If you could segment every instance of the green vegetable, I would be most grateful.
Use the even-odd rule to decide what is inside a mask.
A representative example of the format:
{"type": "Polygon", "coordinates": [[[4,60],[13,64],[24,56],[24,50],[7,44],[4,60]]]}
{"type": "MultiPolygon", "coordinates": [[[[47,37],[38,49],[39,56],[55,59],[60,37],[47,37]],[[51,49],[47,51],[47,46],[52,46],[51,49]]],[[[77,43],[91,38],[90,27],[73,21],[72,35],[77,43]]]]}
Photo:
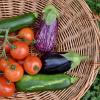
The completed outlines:
{"type": "Polygon", "coordinates": [[[37,91],[41,91],[52,90],[56,90],[59,89],[57,90],[67,88],[69,86],[73,83],[75,83],[78,79],[79,78],[69,76],[69,75],[60,74],[52,75],[47,75],[40,74],[32,76],[28,75],[24,75],[24,76],[20,81],[16,83],[16,87],[18,91],[30,92],[37,91]]]}
{"type": "Polygon", "coordinates": [[[37,17],[37,13],[36,13],[28,12],[30,13],[26,13],[22,15],[20,15],[13,17],[1,20],[0,21],[0,28],[1,30],[5,29],[9,29],[9,32],[13,32],[19,30],[19,29],[30,25],[35,21],[37,17]]]}

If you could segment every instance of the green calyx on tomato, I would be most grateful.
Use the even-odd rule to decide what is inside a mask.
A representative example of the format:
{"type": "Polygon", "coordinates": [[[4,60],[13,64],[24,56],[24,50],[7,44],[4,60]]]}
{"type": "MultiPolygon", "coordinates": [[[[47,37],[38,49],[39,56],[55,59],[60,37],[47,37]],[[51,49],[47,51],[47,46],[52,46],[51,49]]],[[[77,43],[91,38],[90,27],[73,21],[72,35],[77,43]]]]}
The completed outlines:
{"type": "Polygon", "coordinates": [[[12,45],[11,48],[12,49],[16,49],[17,48],[16,45],[12,45]]]}
{"type": "Polygon", "coordinates": [[[4,58],[5,59],[5,61],[9,61],[8,57],[4,58]]]}
{"type": "Polygon", "coordinates": [[[12,82],[9,80],[7,80],[7,84],[10,84],[12,82]]]}
{"type": "Polygon", "coordinates": [[[39,67],[35,65],[33,68],[33,70],[38,71],[39,71],[39,67]]]}
{"type": "Polygon", "coordinates": [[[11,65],[10,69],[11,67],[11,70],[15,70],[16,69],[16,65],[11,65]]]}
{"type": "Polygon", "coordinates": [[[13,42],[14,48],[15,49],[11,49],[10,52],[11,56],[15,59],[17,60],[21,60],[28,56],[29,54],[29,47],[27,43],[19,41],[15,41],[17,42],[13,42]]]}

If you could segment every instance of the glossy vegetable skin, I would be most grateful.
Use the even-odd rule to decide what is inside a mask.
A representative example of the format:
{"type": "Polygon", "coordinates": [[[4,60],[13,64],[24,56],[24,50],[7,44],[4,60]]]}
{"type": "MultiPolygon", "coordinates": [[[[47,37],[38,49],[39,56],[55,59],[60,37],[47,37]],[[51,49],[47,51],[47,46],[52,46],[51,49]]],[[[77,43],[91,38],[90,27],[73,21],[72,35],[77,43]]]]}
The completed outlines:
{"type": "Polygon", "coordinates": [[[4,74],[6,78],[12,82],[14,82],[18,81],[23,77],[24,71],[22,67],[22,66],[17,63],[11,63],[10,65],[5,68],[4,74]]]}
{"type": "Polygon", "coordinates": [[[58,27],[57,29],[58,25],[58,24],[57,20],[53,22],[52,25],[48,25],[44,23],[46,22],[44,21],[41,22],[40,32],[37,34],[36,39],[36,48],[39,48],[37,49],[43,52],[48,52],[53,49],[53,48],[55,45],[57,35],[58,27]]]}
{"type": "Polygon", "coordinates": [[[28,27],[24,27],[26,28],[22,28],[18,33],[18,37],[22,39],[24,39],[22,40],[28,44],[28,45],[31,44],[34,39],[34,33],[32,29],[28,27]]]}
{"type": "Polygon", "coordinates": [[[61,55],[56,53],[51,53],[53,54],[48,54],[44,56],[41,58],[43,63],[43,67],[41,71],[41,73],[54,74],[58,73],[62,73],[69,70],[71,67],[72,62],[61,55]]]}
{"type": "Polygon", "coordinates": [[[56,53],[52,53],[46,54],[42,57],[41,58],[43,65],[42,69],[41,69],[40,73],[52,74],[61,73],[68,71],[70,69],[76,68],[80,63],[80,62],[86,58],[87,57],[81,56],[78,54],[73,52],[69,52],[69,53],[62,54],[56,53]]]}
{"type": "Polygon", "coordinates": [[[6,67],[10,64],[10,63],[15,62],[12,58],[4,59],[6,58],[1,58],[0,61],[0,71],[4,72],[6,67]]]}
{"type": "Polygon", "coordinates": [[[23,59],[29,55],[29,47],[25,42],[17,41],[15,42],[13,42],[13,46],[15,47],[10,49],[10,53],[13,58],[18,60],[22,60],[23,59]]]}
{"type": "Polygon", "coordinates": [[[30,56],[32,55],[28,56],[25,60],[23,66],[24,64],[24,68],[27,73],[31,75],[33,75],[37,74],[40,70],[42,66],[42,63],[39,57],[35,56],[30,56]]]}
{"type": "Polygon", "coordinates": [[[58,21],[57,16],[58,18],[58,12],[56,8],[52,5],[49,5],[45,7],[43,11],[43,16],[40,27],[39,31],[36,36],[36,48],[41,51],[43,52],[47,52],[51,51],[54,47],[56,42],[58,31],[58,21]]]}
{"type": "Polygon", "coordinates": [[[29,12],[31,13],[26,13],[22,15],[20,15],[13,17],[1,20],[0,21],[0,29],[9,29],[9,32],[13,32],[18,30],[22,28],[30,25],[35,21],[37,17],[37,13],[35,13],[29,12]]]}
{"type": "Polygon", "coordinates": [[[62,74],[50,75],[37,74],[37,75],[32,76],[28,75],[24,75],[24,76],[20,81],[16,83],[16,87],[18,91],[31,92],[36,91],[40,91],[53,90],[57,90],[66,88],[71,85],[71,84],[76,82],[78,79],[79,78],[69,76],[67,75],[62,74]]]}
{"type": "Polygon", "coordinates": [[[9,81],[5,78],[2,76],[0,76],[0,96],[7,97],[12,96],[15,92],[15,87],[14,83],[13,83],[9,81]]]}

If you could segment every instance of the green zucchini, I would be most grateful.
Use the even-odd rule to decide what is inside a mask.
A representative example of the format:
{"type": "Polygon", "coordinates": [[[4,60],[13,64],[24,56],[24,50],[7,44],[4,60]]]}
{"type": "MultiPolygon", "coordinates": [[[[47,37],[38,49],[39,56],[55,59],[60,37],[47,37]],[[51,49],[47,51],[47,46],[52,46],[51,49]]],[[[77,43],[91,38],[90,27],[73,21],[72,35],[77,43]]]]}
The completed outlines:
{"type": "Polygon", "coordinates": [[[37,17],[37,13],[35,11],[34,13],[30,12],[28,13],[27,13],[20,15],[8,18],[1,20],[0,21],[0,30],[5,29],[9,29],[9,32],[13,32],[18,30],[22,28],[30,25],[34,22],[35,22],[35,21],[37,17]]]}
{"type": "Polygon", "coordinates": [[[37,75],[32,76],[28,75],[24,75],[22,79],[16,83],[16,87],[18,91],[28,92],[39,91],[55,90],[63,89],[68,87],[69,86],[73,83],[75,83],[78,79],[79,78],[68,76],[70,75],[59,74],[51,75],[47,75],[39,74],[37,75]]]}

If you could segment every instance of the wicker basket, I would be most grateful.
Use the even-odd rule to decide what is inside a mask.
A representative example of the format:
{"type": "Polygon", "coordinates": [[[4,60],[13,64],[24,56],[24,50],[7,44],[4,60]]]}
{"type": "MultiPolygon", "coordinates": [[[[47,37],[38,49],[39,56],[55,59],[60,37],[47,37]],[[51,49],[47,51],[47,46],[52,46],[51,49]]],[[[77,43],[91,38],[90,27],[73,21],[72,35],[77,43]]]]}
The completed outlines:
{"type": "MultiPolygon", "coordinates": [[[[18,15],[23,13],[28,12],[38,11],[40,16],[41,16],[41,12],[45,5],[46,5],[49,3],[51,3],[57,7],[60,13],[59,24],[59,32],[57,40],[57,43],[55,47],[55,50],[61,52],[65,52],[71,50],[79,53],[82,55],[88,56],[91,60],[91,61],[85,61],[80,64],[76,69],[72,70],[69,71],[68,74],[79,77],[79,81],[67,89],[57,91],[53,91],[37,92],[29,93],[17,92],[14,96],[7,98],[0,97],[0,100],[44,100],[79,100],[89,88],[93,82],[97,74],[98,70],[99,67],[95,64],[93,63],[97,63],[97,62],[99,58],[99,53],[98,38],[98,34],[96,33],[99,33],[97,28],[93,20],[92,19],[92,15],[88,7],[84,1],[84,0],[40,0],[0,0],[0,18],[5,18],[18,15]],[[92,61],[92,65],[90,62],[92,61]]],[[[32,26],[33,28],[37,30],[38,29],[39,21],[38,19],[37,25],[32,26]]],[[[34,48],[29,49],[34,53],[34,48]]]]}

